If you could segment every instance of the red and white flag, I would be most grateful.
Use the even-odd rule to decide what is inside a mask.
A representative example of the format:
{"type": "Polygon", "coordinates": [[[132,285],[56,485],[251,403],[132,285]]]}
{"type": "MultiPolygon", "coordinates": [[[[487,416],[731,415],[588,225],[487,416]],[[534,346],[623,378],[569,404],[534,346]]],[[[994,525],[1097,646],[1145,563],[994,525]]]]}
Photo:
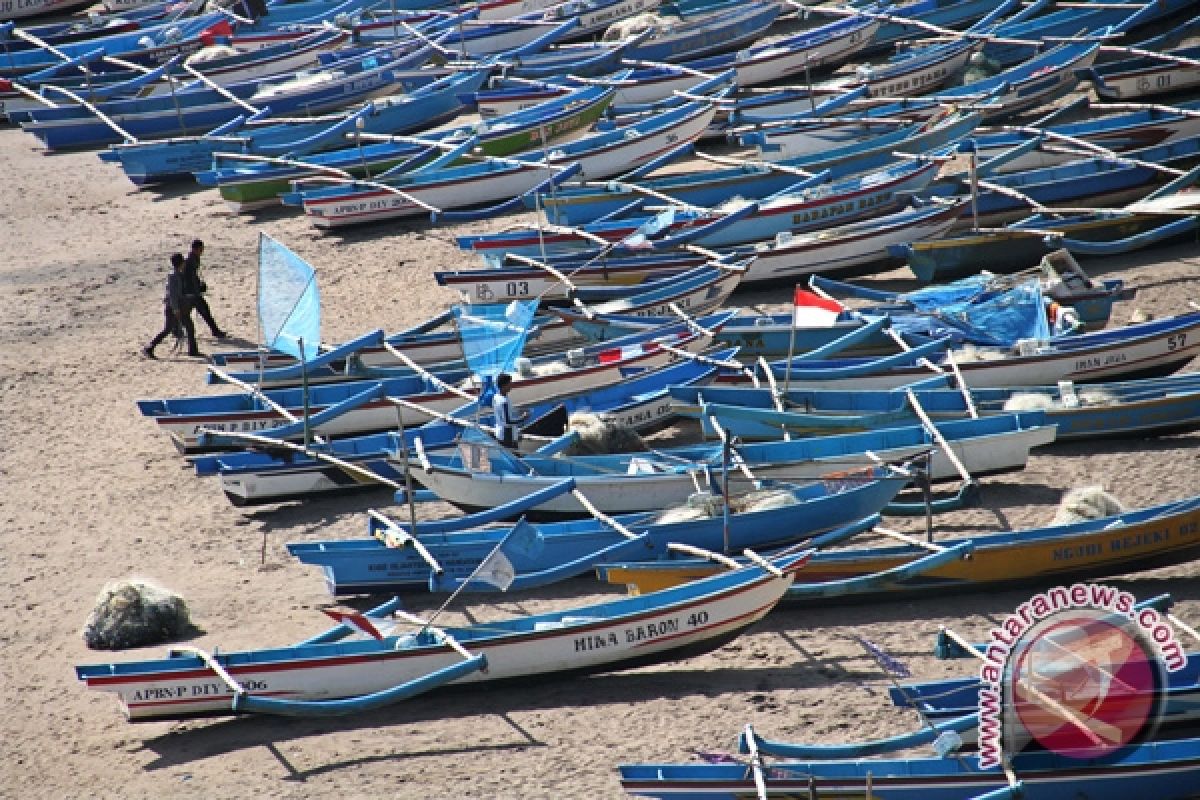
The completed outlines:
{"type": "Polygon", "coordinates": [[[798,286],[795,288],[794,301],[793,327],[830,327],[834,325],[840,313],[844,310],[844,306],[835,300],[823,297],[798,286]]]}

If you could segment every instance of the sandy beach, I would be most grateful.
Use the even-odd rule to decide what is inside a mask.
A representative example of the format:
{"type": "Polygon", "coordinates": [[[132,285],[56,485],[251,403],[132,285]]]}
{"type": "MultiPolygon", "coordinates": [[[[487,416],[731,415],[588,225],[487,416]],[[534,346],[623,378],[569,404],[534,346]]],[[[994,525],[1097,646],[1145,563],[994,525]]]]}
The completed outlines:
{"type": "MultiPolygon", "coordinates": [[[[256,240],[261,230],[277,238],[317,267],[323,304],[323,338],[333,343],[377,326],[390,330],[422,320],[457,299],[432,281],[432,271],[471,263],[450,242],[456,230],[398,226],[322,236],[294,213],[234,216],[214,193],[185,188],[137,192],[119,170],[88,153],[45,156],[30,135],[0,130],[0,166],[10,199],[0,219],[0,510],[4,528],[0,568],[5,594],[0,615],[0,796],[17,798],[334,797],[616,798],[622,796],[614,768],[618,762],[690,759],[693,750],[733,751],[735,735],[747,723],[772,738],[836,742],[915,729],[917,716],[892,710],[885,694],[890,682],[853,636],[872,640],[924,678],[970,674],[973,665],[932,659],[933,635],[943,623],[975,638],[1029,595],[1029,590],[834,609],[787,608],[726,648],[684,662],[583,679],[435,693],[373,713],[336,720],[237,719],[130,725],[112,696],[86,690],[74,677],[73,664],[161,655],[166,646],[111,654],[87,650],[79,632],[103,584],[132,576],[147,577],[183,595],[201,633],[191,643],[224,650],[295,642],[327,626],[319,608],[332,604],[320,574],[289,559],[284,542],[362,536],[367,507],[398,511],[387,491],[335,500],[242,511],[230,506],[213,481],[197,479],[166,439],[136,413],[134,399],[204,393],[203,364],[160,348],[157,362],[138,353],[161,324],[162,284],[169,254],[203,238],[210,304],[237,347],[255,345],[256,240]]],[[[982,506],[937,519],[942,535],[1047,523],[1065,488],[1099,483],[1132,508],[1196,493],[1200,434],[1158,439],[1055,445],[1033,456],[1025,473],[983,480],[982,506]]],[[[1112,324],[1124,324],[1135,306],[1161,316],[1179,312],[1200,295],[1200,250],[1194,242],[1086,264],[1093,277],[1122,276],[1140,292],[1116,308],[1112,324]]],[[[460,603],[444,620],[479,619],[570,605],[617,591],[581,578],[548,591],[460,603]]],[[[1200,625],[1200,567],[1192,564],[1117,580],[1139,598],[1171,591],[1180,617],[1200,625]]],[[[787,289],[735,296],[739,305],[777,304],[790,296],[787,289]]],[[[437,606],[429,597],[414,597],[405,606],[418,612],[437,606]]],[[[213,341],[198,320],[202,351],[229,346],[213,341]]],[[[893,518],[892,527],[916,533],[921,521],[893,518]]],[[[890,286],[901,286],[906,270],[879,276],[890,286]]],[[[422,515],[448,514],[445,506],[429,506],[422,515]]]]}

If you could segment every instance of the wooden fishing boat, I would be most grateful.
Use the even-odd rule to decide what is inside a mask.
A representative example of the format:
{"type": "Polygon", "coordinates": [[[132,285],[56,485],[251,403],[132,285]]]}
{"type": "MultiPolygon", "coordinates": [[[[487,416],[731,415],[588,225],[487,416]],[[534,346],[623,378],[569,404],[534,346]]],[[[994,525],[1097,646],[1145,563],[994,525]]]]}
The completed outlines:
{"type": "Polygon", "coordinates": [[[308,118],[286,122],[274,122],[268,117],[257,124],[227,125],[198,137],[169,139],[115,145],[101,154],[102,160],[115,161],[136,186],[192,177],[193,173],[210,169],[214,153],[232,151],[240,154],[275,155],[296,159],[314,151],[342,146],[348,134],[357,131],[379,134],[400,134],[414,131],[451,120],[464,108],[459,95],[476,89],[487,79],[487,70],[453,74],[407,93],[376,98],[357,113],[324,119],[308,118]]]}
{"type": "MultiPolygon", "coordinates": [[[[1163,800],[1185,800],[1200,790],[1200,740],[1186,739],[1175,741],[1154,741],[1123,750],[1115,757],[1087,759],[1044,753],[1019,754],[1011,765],[1020,782],[1014,792],[1002,768],[980,769],[975,758],[865,758],[856,760],[756,761],[757,768],[741,763],[636,764],[619,766],[622,788],[636,797],[678,800],[821,797],[874,797],[883,800],[1001,800],[1018,797],[1034,800],[1059,800],[1073,792],[1093,800],[1123,800],[1129,797],[1154,797],[1163,800]]],[[[821,748],[813,747],[814,759],[821,748]]]]}
{"type": "Polygon", "coordinates": [[[1198,220],[1193,214],[1170,218],[1157,213],[1159,203],[1193,203],[1187,192],[1172,193],[1173,187],[1193,183],[1200,172],[1194,169],[1178,180],[1121,210],[1067,214],[1056,214],[1048,211],[1029,216],[1001,228],[890,246],[890,254],[906,259],[910,270],[921,282],[934,283],[973,274],[982,269],[1001,273],[1021,270],[1038,265],[1040,259],[1059,249],[1064,249],[1073,254],[1099,256],[1127,253],[1190,234],[1197,228],[1198,220]]]}
{"type": "MultiPolygon", "coordinates": [[[[187,55],[205,46],[200,36],[210,29],[229,31],[228,20],[223,14],[210,12],[192,17],[110,34],[77,42],[66,42],[56,47],[54,53],[45,49],[40,42],[30,43],[25,40],[7,46],[7,52],[0,62],[0,78],[10,79],[52,68],[64,61],[83,57],[97,49],[103,49],[106,55],[150,67],[165,63],[175,56],[187,55]]],[[[2,29],[6,44],[14,37],[20,39],[24,32],[8,23],[2,29]]]]}
{"type": "MultiPolygon", "coordinates": [[[[721,647],[766,615],[778,602],[804,560],[804,554],[778,558],[769,569],[753,566],[659,594],[460,628],[439,628],[420,618],[411,623],[415,632],[359,641],[346,640],[355,628],[346,624],[292,647],[214,654],[176,647],[165,659],[77,666],[76,674],[89,688],[115,693],[130,722],[218,715],[261,713],[300,716],[328,716],[370,710],[451,682],[473,682],[607,671],[674,660],[721,647]]],[[[399,601],[374,609],[359,625],[391,627],[383,617],[399,608],[399,601]]]]}
{"type": "MultiPolygon", "coordinates": [[[[1058,425],[1056,442],[1091,440],[1103,437],[1138,437],[1179,433],[1200,429],[1200,376],[1190,373],[1155,379],[1089,384],[1080,390],[1070,383],[1053,386],[959,390],[955,388],[919,389],[913,392],[923,411],[935,419],[964,418],[973,414],[1008,413],[1018,408],[1037,408],[1045,411],[1047,422],[1058,425]]],[[[885,425],[914,424],[919,420],[908,396],[899,390],[881,392],[791,389],[778,399],[784,410],[780,411],[771,394],[749,387],[710,387],[704,391],[704,406],[698,404],[697,392],[681,387],[671,393],[681,415],[698,417],[708,430],[710,414],[725,431],[744,440],[776,439],[785,431],[795,436],[872,429],[885,425]]]]}
{"type": "Polygon", "coordinates": [[[1099,53],[1099,43],[1068,42],[1010,68],[994,76],[959,87],[941,90],[929,96],[939,102],[958,103],[987,99],[984,121],[989,123],[993,121],[1035,109],[1053,101],[1073,90],[1079,81],[1074,71],[1091,65],[1099,53]]]}
{"type": "MultiPolygon", "coordinates": [[[[727,518],[719,496],[708,496],[714,515],[677,521],[654,512],[618,516],[614,518],[545,523],[533,526],[540,545],[535,552],[515,554],[511,562],[515,576],[510,590],[535,588],[591,572],[595,564],[614,559],[651,560],[665,557],[670,543],[730,554],[740,554],[743,550],[788,545],[846,526],[879,512],[908,480],[885,469],[870,469],[857,477],[798,485],[780,484],[742,498],[734,497],[727,518]],[[787,503],[776,508],[745,507],[769,494],[771,503],[787,503]]],[[[511,525],[479,529],[470,517],[411,527],[374,514],[366,539],[289,543],[288,551],[303,563],[321,566],[330,592],[334,595],[421,590],[452,591],[462,585],[473,591],[497,591],[491,584],[467,580],[493,549],[516,528],[531,526],[523,520],[511,525]],[[421,542],[421,550],[407,545],[411,536],[421,542]]],[[[510,518],[535,505],[539,497],[531,496],[487,515],[510,518]]],[[[575,481],[568,479],[551,488],[563,495],[573,490],[575,481]]]]}
{"type": "Polygon", "coordinates": [[[236,154],[215,153],[213,169],[195,173],[200,185],[217,186],[228,207],[241,213],[279,204],[280,195],[290,191],[293,183],[319,176],[373,178],[395,169],[430,167],[429,161],[436,154],[442,156],[445,163],[451,163],[473,147],[486,156],[506,156],[541,145],[544,131],[549,127],[551,140],[590,124],[602,114],[606,103],[606,89],[593,87],[584,87],[567,95],[482,125],[463,126],[417,138],[362,136],[354,146],[309,155],[302,159],[247,159],[236,154]],[[453,152],[453,147],[463,147],[463,153],[453,152]]]}
{"type": "Polygon", "coordinates": [[[1058,250],[1045,257],[1036,269],[1009,277],[985,273],[963,279],[955,283],[900,293],[884,291],[836,280],[820,275],[811,276],[808,283],[815,289],[834,298],[854,298],[867,301],[871,305],[857,310],[866,313],[888,313],[894,311],[936,311],[946,298],[945,291],[955,287],[963,293],[951,299],[956,302],[961,297],[984,297],[989,293],[1017,283],[1033,274],[1038,276],[1044,296],[1062,306],[1072,307],[1084,327],[1099,329],[1108,324],[1114,302],[1133,299],[1137,290],[1126,286],[1122,279],[1091,280],[1073,257],[1066,250],[1058,250]]]}
{"type": "MultiPolygon", "coordinates": [[[[1200,312],[1189,313],[1114,329],[1057,338],[1050,342],[1021,342],[1012,350],[992,348],[996,360],[965,360],[959,352],[956,367],[966,385],[972,388],[1050,385],[1066,380],[1078,383],[1165,376],[1179,370],[1200,352],[1200,312]]],[[[904,386],[953,368],[945,358],[946,339],[919,346],[897,356],[863,359],[793,360],[790,366],[776,361],[770,366],[778,380],[794,382],[809,388],[848,389],[887,389],[904,386]],[[930,359],[933,367],[919,363],[930,359]]],[[[981,348],[985,357],[990,349],[981,348]]]]}
{"type": "Polygon", "coordinates": [[[302,110],[315,114],[365,100],[375,95],[399,90],[410,91],[434,79],[438,76],[407,68],[427,60],[427,50],[391,57],[371,56],[352,63],[343,61],[334,69],[326,68],[279,78],[265,78],[219,88],[204,87],[169,95],[144,98],[108,100],[93,106],[75,105],[33,110],[25,114],[10,112],[9,117],[39,139],[49,150],[107,145],[132,138],[150,138],[208,130],[231,121],[249,105],[257,111],[269,106],[276,115],[302,110]]]}
{"type": "MultiPolygon", "coordinates": [[[[138,410],[168,434],[181,452],[193,452],[214,446],[201,444],[203,433],[266,433],[282,439],[303,439],[306,427],[315,436],[334,436],[393,429],[400,421],[391,397],[403,397],[420,408],[446,415],[474,398],[477,388],[460,389],[448,384],[467,377],[466,369],[449,373],[315,386],[307,392],[307,411],[304,389],[298,388],[138,401],[138,410]]],[[[534,365],[553,362],[559,365],[552,373],[514,379],[510,396],[514,404],[524,405],[559,396],[582,393],[594,387],[616,382],[629,370],[662,366],[675,358],[661,343],[672,343],[673,349],[695,354],[707,347],[709,339],[681,323],[649,333],[573,351],[568,360],[556,357],[534,365]]],[[[698,324],[716,331],[735,311],[702,317],[698,324]]],[[[416,425],[429,421],[430,415],[406,406],[403,424],[416,425]]]]}
{"type": "Polygon", "coordinates": [[[918,0],[894,5],[891,10],[897,19],[882,20],[879,28],[865,52],[873,53],[891,49],[897,44],[926,36],[928,30],[903,20],[911,20],[950,29],[966,28],[987,17],[1007,14],[1017,6],[1016,2],[1003,2],[998,4],[992,0],[918,0]]]}
{"type": "MultiPolygon", "coordinates": [[[[897,707],[919,709],[922,717],[936,724],[974,714],[978,712],[980,683],[978,678],[951,679],[907,684],[889,688],[889,697],[897,707]]],[[[1176,738],[1188,728],[1187,735],[1194,735],[1197,721],[1200,717],[1200,654],[1188,653],[1180,670],[1166,673],[1166,685],[1162,690],[1161,715],[1155,732],[1161,738],[1176,738]]],[[[976,743],[978,727],[964,731],[963,740],[970,743],[976,743]]]]}
{"type": "Polygon", "coordinates": [[[649,247],[673,247],[677,243],[689,242],[711,248],[770,238],[782,232],[815,230],[836,222],[850,222],[897,208],[911,192],[919,191],[931,181],[939,166],[933,162],[916,161],[823,185],[817,180],[805,181],[757,203],[734,197],[717,211],[670,208],[658,217],[643,217],[591,223],[580,228],[524,229],[510,232],[458,237],[459,247],[499,259],[505,254],[519,254],[536,257],[545,252],[582,251],[603,241],[618,249],[635,249],[620,244],[632,242],[649,247]],[[645,237],[647,230],[663,235],[655,239],[645,237]]]}
{"type": "Polygon", "coordinates": [[[733,53],[682,62],[685,67],[714,75],[728,69],[735,69],[738,87],[754,86],[782,79],[811,70],[831,67],[843,63],[865,47],[879,25],[878,21],[867,19],[847,19],[785,37],[765,39],[750,47],[733,53]]]}
{"type": "MultiPolygon", "coordinates": [[[[935,538],[934,543],[947,548],[968,540],[975,545],[970,561],[951,561],[921,575],[895,582],[872,593],[855,593],[854,599],[896,598],[911,592],[925,597],[934,592],[967,592],[1033,584],[1042,585],[1130,573],[1189,561],[1200,555],[1200,496],[1127,511],[1114,516],[1067,524],[955,538],[935,538]]],[[[801,595],[809,588],[890,570],[928,554],[925,548],[909,545],[853,548],[817,553],[805,571],[801,595]]],[[[717,567],[694,558],[671,562],[615,564],[597,568],[601,581],[638,587],[639,591],[650,592],[712,573],[717,567]]]]}
{"type": "MultiPolygon", "coordinates": [[[[556,185],[572,177],[601,178],[642,165],[700,135],[716,110],[705,103],[690,103],[664,115],[615,130],[603,130],[543,152],[544,160],[524,162],[491,160],[483,164],[409,173],[394,177],[382,176],[360,188],[355,184],[299,192],[283,197],[285,203],[300,204],[315,227],[328,228],[433,212],[435,219],[468,219],[473,212],[448,213],[444,210],[505,200],[509,202],[473,213],[480,218],[517,206],[522,195],[556,185]]],[[[601,113],[601,103],[593,110],[575,112],[570,126],[545,124],[540,130],[551,136],[579,126],[575,121],[601,113]]],[[[611,90],[604,97],[611,99],[611,90]]]]}
{"type": "MultiPolygon", "coordinates": [[[[487,469],[471,469],[475,454],[428,454],[426,458],[408,458],[407,463],[413,478],[447,502],[469,510],[495,508],[570,477],[595,508],[609,514],[659,509],[665,504],[683,504],[696,489],[693,474],[727,471],[721,444],[662,448],[651,452],[617,455],[558,457],[531,456],[520,458],[487,447],[487,469]]],[[[861,433],[739,446],[727,469],[730,483],[740,490],[750,482],[738,465],[759,479],[796,481],[815,478],[831,469],[858,469],[876,462],[867,452],[887,462],[902,462],[928,453],[937,443],[930,431],[921,425],[861,433]]],[[[937,423],[938,432],[972,476],[1024,468],[1030,448],[1053,441],[1055,431],[1038,411],[1000,417],[937,423]]],[[[579,515],[587,511],[575,496],[551,498],[528,512],[540,515],[579,515]]],[[[934,452],[930,472],[935,479],[958,477],[959,469],[941,452],[934,452]]],[[[404,454],[393,450],[393,457],[405,464],[404,454]]]]}
{"type": "Polygon", "coordinates": [[[645,205],[654,205],[658,196],[665,195],[682,203],[700,207],[715,208],[735,197],[756,200],[803,186],[805,177],[824,173],[837,182],[868,170],[907,169],[896,165],[894,153],[897,149],[916,154],[929,152],[967,136],[979,123],[979,114],[953,114],[931,123],[920,122],[878,135],[859,145],[849,145],[829,152],[770,163],[750,161],[719,169],[673,174],[657,178],[639,179],[637,187],[613,183],[602,187],[570,187],[539,201],[551,223],[562,225],[582,225],[604,217],[635,214],[645,205]],[[656,193],[650,196],[638,188],[656,193]]]}
{"type": "MultiPolygon", "coordinates": [[[[400,350],[412,362],[419,365],[442,364],[460,359],[462,355],[460,335],[450,324],[454,314],[447,310],[417,325],[374,341],[375,334],[322,348],[317,358],[323,359],[336,369],[345,367],[341,360],[352,356],[364,368],[395,367],[404,364],[391,350],[400,350]]],[[[584,304],[605,304],[610,302],[639,303],[637,299],[653,291],[659,300],[701,285],[706,293],[725,274],[740,274],[742,267],[702,260],[691,269],[670,272],[673,284],[662,280],[648,280],[609,287],[572,285],[573,296],[584,304]]],[[[268,352],[243,350],[219,352],[210,356],[211,361],[239,379],[253,384],[260,370],[299,366],[294,356],[275,351],[268,352]]],[[[541,287],[531,290],[529,285],[513,288],[511,297],[500,300],[482,293],[472,293],[474,302],[486,304],[539,297],[543,305],[548,300],[541,287]]],[[[553,349],[527,340],[523,354],[529,356],[542,354],[553,349]]],[[[221,382],[220,377],[210,373],[210,382],[221,382]]]]}
{"type": "Polygon", "coordinates": [[[666,16],[667,24],[662,28],[656,29],[653,35],[627,49],[626,58],[639,61],[676,62],[739,48],[755,41],[770,27],[782,10],[782,5],[764,0],[753,0],[747,3],[730,2],[709,6],[694,14],[682,14],[677,20],[666,16]]]}
{"type": "MultiPolygon", "coordinates": [[[[199,476],[218,475],[224,495],[237,507],[315,498],[330,494],[403,485],[404,476],[387,457],[396,443],[387,432],[332,440],[325,445],[310,444],[308,453],[266,441],[258,442],[259,450],[195,457],[190,460],[199,476]],[[335,461],[319,456],[332,456],[335,461]]],[[[530,421],[523,426],[521,449],[564,435],[571,413],[584,412],[632,431],[645,432],[664,425],[675,417],[667,391],[668,386],[708,385],[715,377],[718,363],[734,357],[734,348],[709,353],[704,361],[684,359],[583,393],[525,406],[530,421]]],[[[418,436],[424,448],[431,450],[454,445],[462,428],[440,419],[405,431],[406,446],[415,451],[418,436]]],[[[457,417],[471,416],[474,402],[452,412],[457,417]]],[[[477,420],[482,426],[490,425],[488,414],[477,420]]]]}
{"type": "MultiPolygon", "coordinates": [[[[303,368],[292,359],[272,366],[265,360],[260,361],[252,354],[239,360],[245,369],[241,372],[229,370],[209,373],[209,381],[256,385],[262,389],[299,385],[303,380],[312,385],[351,381],[378,380],[412,374],[414,364],[442,370],[461,366],[462,350],[460,334],[456,331],[447,331],[441,334],[421,334],[412,337],[394,336],[384,341],[381,335],[362,337],[329,349],[307,362],[303,368]]],[[[691,314],[708,313],[720,307],[740,281],[743,267],[717,269],[707,268],[695,270],[673,281],[656,283],[640,293],[582,308],[592,315],[619,312],[636,318],[653,317],[658,325],[674,322],[677,318],[662,320],[660,316],[673,313],[672,307],[688,310],[691,314]]],[[[561,354],[584,338],[574,327],[551,313],[534,316],[522,354],[529,356],[561,354]]]]}
{"type": "Polygon", "coordinates": [[[767,284],[815,275],[853,274],[893,258],[887,249],[894,244],[939,239],[950,231],[963,210],[955,204],[943,205],[930,205],[877,216],[869,220],[827,227],[810,233],[781,233],[773,240],[728,250],[733,257],[755,256],[742,280],[742,285],[767,284]]]}
{"type": "MultiPolygon", "coordinates": [[[[1136,200],[1169,181],[1187,175],[1185,171],[1170,166],[1191,164],[1200,154],[1200,136],[1110,156],[1100,154],[1054,166],[1009,173],[997,173],[986,163],[980,166],[980,188],[973,206],[964,212],[962,226],[994,226],[1022,218],[1030,212],[1056,206],[1073,209],[1088,208],[1115,208],[1136,200]]],[[[970,194],[969,179],[965,174],[946,177],[929,187],[927,195],[955,197],[970,194]]]]}
{"type": "Polygon", "coordinates": [[[1163,54],[1165,58],[1151,54],[1095,65],[1082,72],[1082,76],[1092,83],[1095,94],[1101,99],[1111,101],[1126,101],[1132,99],[1189,90],[1200,85],[1200,44],[1166,50],[1163,54]]]}
{"type": "MultiPolygon", "coordinates": [[[[1007,156],[995,169],[1000,173],[1013,172],[1057,165],[1078,159],[1088,145],[1120,153],[1192,139],[1200,134],[1200,103],[1193,102],[1171,107],[1159,106],[1089,118],[1083,121],[1060,124],[1040,124],[1035,127],[1002,128],[993,132],[979,132],[974,138],[977,153],[981,163],[1025,145],[1032,139],[1042,138],[1039,145],[1014,157],[1007,156]]],[[[1092,110],[1103,111],[1103,106],[1096,106],[1092,110]]]]}
{"type": "Polygon", "coordinates": [[[236,52],[209,57],[204,48],[191,56],[173,59],[151,70],[112,68],[102,48],[39,73],[29,73],[0,86],[0,113],[4,116],[76,101],[62,89],[87,102],[94,103],[115,97],[163,95],[182,88],[178,82],[194,80],[187,68],[198,70],[211,83],[223,86],[287,72],[294,72],[318,66],[320,55],[345,44],[349,37],[347,32],[334,28],[323,28],[304,35],[252,49],[233,48],[236,52]],[[79,67],[86,67],[87,72],[81,74],[79,67]]]}
{"type": "Polygon", "coordinates": [[[561,303],[568,300],[568,295],[604,300],[613,294],[623,295],[631,289],[654,284],[702,266],[710,260],[704,254],[676,251],[669,254],[623,255],[600,255],[593,260],[587,257],[549,258],[551,265],[563,275],[569,274],[569,285],[548,270],[506,257],[504,265],[490,266],[484,268],[434,272],[434,276],[439,285],[454,289],[474,302],[493,303],[540,297],[544,303],[561,303]]]}

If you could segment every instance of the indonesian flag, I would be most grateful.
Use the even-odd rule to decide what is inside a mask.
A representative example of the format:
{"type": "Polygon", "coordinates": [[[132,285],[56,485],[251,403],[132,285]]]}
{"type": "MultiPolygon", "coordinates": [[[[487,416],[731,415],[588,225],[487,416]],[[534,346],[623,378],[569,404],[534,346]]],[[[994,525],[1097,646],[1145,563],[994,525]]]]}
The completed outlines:
{"type": "Polygon", "coordinates": [[[844,307],[835,300],[823,297],[798,286],[795,288],[793,322],[793,327],[829,327],[833,326],[844,307]]]}
{"type": "Polygon", "coordinates": [[[330,609],[321,609],[325,614],[334,620],[374,639],[381,640],[384,636],[368,616],[360,612],[354,611],[349,612],[330,609]]]}

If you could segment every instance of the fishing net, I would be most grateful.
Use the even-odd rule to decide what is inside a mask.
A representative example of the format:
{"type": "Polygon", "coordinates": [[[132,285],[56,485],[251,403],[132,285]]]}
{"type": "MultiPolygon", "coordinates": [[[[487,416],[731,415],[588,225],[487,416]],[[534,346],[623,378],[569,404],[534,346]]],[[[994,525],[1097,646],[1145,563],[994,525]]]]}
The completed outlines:
{"type": "Polygon", "coordinates": [[[156,644],[176,640],[193,632],[187,605],[181,596],[147,581],[132,579],[108,583],[101,592],[82,632],[84,640],[89,648],[113,650],[156,644]]]}

